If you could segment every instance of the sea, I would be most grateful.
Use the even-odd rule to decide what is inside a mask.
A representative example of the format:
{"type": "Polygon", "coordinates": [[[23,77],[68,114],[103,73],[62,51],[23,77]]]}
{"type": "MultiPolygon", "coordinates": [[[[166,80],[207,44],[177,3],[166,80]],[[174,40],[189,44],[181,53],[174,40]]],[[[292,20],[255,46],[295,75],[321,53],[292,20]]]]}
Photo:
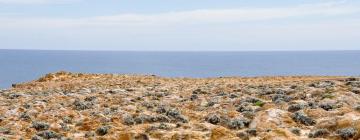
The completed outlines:
{"type": "Polygon", "coordinates": [[[10,88],[12,84],[26,82],[34,80],[48,73],[60,71],[78,72],[85,73],[106,73],[154,75],[166,77],[190,77],[194,78],[217,77],[226,77],[233,76],[246,77],[269,76],[309,75],[318,76],[360,76],[360,51],[259,51],[237,52],[165,52],[117,51],[56,51],[34,50],[0,50],[0,88],[10,88]]]}

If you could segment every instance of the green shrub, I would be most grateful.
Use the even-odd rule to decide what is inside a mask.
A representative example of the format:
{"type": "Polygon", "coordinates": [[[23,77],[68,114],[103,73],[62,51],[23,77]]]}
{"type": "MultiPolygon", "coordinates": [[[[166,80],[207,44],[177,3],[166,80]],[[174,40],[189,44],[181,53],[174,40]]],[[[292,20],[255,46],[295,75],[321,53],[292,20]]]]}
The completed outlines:
{"type": "Polygon", "coordinates": [[[254,104],[255,106],[259,106],[262,107],[265,103],[264,102],[259,100],[260,101],[255,102],[254,104]]]}

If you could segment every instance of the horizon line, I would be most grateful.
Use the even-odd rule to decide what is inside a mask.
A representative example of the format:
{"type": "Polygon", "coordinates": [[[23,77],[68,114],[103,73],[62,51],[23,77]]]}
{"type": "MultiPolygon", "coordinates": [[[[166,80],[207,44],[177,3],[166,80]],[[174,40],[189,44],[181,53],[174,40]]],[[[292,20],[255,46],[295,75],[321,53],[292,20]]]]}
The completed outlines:
{"type": "Polygon", "coordinates": [[[42,49],[0,49],[0,51],[43,51],[74,51],[93,52],[326,52],[345,51],[360,51],[360,49],[353,49],[349,50],[345,49],[335,49],[327,50],[323,49],[307,50],[103,50],[85,49],[42,49]]]}

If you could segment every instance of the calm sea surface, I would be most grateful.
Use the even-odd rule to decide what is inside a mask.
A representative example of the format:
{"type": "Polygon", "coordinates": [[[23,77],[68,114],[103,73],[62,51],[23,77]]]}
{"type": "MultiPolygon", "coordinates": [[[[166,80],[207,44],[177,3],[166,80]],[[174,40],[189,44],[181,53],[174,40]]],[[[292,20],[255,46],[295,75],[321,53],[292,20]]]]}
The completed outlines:
{"type": "Polygon", "coordinates": [[[0,50],[0,88],[8,88],[11,84],[33,80],[49,72],[54,72],[62,70],[74,72],[99,73],[142,74],[153,74],[161,76],[174,77],[208,77],[231,76],[260,76],[283,75],[319,75],[360,76],[360,51],[326,51],[304,52],[128,52],[94,51],[40,51],[18,50],[0,50]]]}

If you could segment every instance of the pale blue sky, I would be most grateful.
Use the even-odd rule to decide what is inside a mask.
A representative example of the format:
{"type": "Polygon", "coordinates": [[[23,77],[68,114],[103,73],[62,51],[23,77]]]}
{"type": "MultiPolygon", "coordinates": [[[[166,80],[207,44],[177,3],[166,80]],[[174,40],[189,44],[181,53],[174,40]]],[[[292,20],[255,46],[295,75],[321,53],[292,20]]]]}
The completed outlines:
{"type": "Polygon", "coordinates": [[[35,49],[58,50],[106,50],[185,51],[222,51],[275,50],[360,50],[360,1],[354,0],[233,0],[122,0],[0,0],[0,49],[35,49]]]}

